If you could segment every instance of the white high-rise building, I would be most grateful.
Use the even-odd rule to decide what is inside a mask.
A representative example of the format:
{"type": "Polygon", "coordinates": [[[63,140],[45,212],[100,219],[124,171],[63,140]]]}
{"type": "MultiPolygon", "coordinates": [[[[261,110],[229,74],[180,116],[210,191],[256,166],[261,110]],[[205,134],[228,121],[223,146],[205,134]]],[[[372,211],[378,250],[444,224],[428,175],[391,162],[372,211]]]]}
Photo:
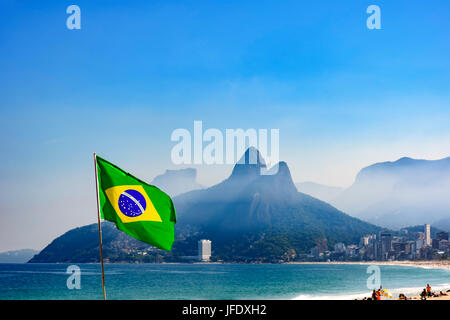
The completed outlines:
{"type": "Polygon", "coordinates": [[[425,245],[427,246],[431,246],[432,241],[431,236],[431,231],[430,224],[425,224],[424,229],[425,239],[425,245]]]}
{"type": "Polygon", "coordinates": [[[205,262],[210,261],[211,253],[211,242],[212,241],[203,239],[198,241],[198,259],[205,262]]]}

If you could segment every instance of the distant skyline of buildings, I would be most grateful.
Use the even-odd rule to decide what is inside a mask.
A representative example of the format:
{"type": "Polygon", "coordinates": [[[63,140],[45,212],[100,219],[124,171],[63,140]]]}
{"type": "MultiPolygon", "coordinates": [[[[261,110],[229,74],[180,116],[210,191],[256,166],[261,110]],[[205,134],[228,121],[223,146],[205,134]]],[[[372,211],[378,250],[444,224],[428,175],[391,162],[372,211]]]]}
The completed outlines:
{"type": "MultiPolygon", "coordinates": [[[[359,243],[347,245],[341,242],[334,244],[334,250],[330,251],[326,250],[326,246],[316,246],[310,249],[310,254],[299,255],[300,260],[321,261],[382,261],[405,260],[420,260],[443,259],[450,257],[450,248],[449,233],[444,231],[438,231],[433,238],[430,224],[425,224],[422,231],[409,231],[406,227],[397,232],[385,231],[381,231],[377,234],[371,234],[361,237],[359,243]]],[[[212,255],[212,240],[202,239],[198,241],[198,255],[191,257],[184,257],[203,262],[210,262],[212,255]]]]}
{"type": "MultiPolygon", "coordinates": [[[[430,224],[424,224],[423,231],[411,232],[406,228],[402,229],[397,232],[385,231],[381,231],[377,234],[372,234],[366,235],[360,238],[359,244],[346,245],[341,242],[334,244],[334,250],[330,251],[326,250],[326,246],[316,246],[310,249],[310,255],[299,255],[300,260],[325,261],[382,261],[405,260],[420,260],[443,259],[450,257],[450,248],[449,233],[444,231],[437,231],[433,239],[430,224]]],[[[207,239],[202,239],[197,242],[198,246],[198,252],[197,256],[187,256],[183,259],[196,260],[202,262],[210,262],[212,255],[212,241],[207,239]]]]}
{"type": "Polygon", "coordinates": [[[409,232],[408,229],[401,229],[398,234],[388,231],[382,231],[377,235],[373,234],[362,237],[358,245],[353,244],[347,246],[343,243],[335,243],[333,251],[323,251],[317,246],[312,248],[309,255],[305,258],[314,260],[335,261],[381,261],[404,260],[416,260],[447,259],[450,255],[450,244],[448,232],[437,232],[433,239],[430,224],[425,224],[422,232],[409,232]]]}

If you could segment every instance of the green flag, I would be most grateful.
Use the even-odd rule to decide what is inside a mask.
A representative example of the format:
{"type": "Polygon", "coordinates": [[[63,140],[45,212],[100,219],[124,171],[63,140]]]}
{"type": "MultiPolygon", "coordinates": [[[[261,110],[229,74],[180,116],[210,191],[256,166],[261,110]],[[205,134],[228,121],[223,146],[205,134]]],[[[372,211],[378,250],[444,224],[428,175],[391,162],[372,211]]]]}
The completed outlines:
{"type": "Polygon", "coordinates": [[[109,162],[97,156],[96,159],[99,194],[99,199],[101,218],[115,223],[118,229],[137,239],[150,244],[164,250],[171,250],[174,239],[174,225],[176,222],[176,215],[172,200],[169,196],[156,187],[148,184],[142,181],[109,162]]]}

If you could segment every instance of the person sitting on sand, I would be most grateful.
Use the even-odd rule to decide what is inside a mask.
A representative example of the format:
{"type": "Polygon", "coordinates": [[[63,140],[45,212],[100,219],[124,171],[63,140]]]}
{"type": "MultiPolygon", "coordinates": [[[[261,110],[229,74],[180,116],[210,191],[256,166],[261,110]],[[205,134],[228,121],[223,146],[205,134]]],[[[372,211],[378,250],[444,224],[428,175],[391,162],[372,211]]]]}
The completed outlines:
{"type": "Polygon", "coordinates": [[[372,295],[372,300],[377,300],[377,294],[375,290],[373,290],[372,295]]]}
{"type": "Polygon", "coordinates": [[[399,300],[408,300],[408,299],[402,292],[399,296],[399,300]]]}
{"type": "Polygon", "coordinates": [[[426,300],[427,293],[426,289],[423,289],[423,290],[420,295],[421,299],[422,300],[426,300]]]}
{"type": "Polygon", "coordinates": [[[379,288],[376,292],[376,300],[381,300],[381,291],[379,288]]]}

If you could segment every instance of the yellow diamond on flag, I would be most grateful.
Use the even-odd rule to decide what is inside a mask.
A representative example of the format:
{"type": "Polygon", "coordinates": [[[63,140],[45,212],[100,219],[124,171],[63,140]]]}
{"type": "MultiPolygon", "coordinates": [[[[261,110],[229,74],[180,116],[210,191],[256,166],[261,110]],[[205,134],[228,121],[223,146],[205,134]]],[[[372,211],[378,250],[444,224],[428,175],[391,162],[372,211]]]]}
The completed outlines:
{"type": "Polygon", "coordinates": [[[153,204],[144,189],[141,185],[122,185],[120,186],[115,186],[105,190],[105,192],[112,206],[123,223],[142,221],[149,221],[162,222],[162,221],[153,204]]]}

